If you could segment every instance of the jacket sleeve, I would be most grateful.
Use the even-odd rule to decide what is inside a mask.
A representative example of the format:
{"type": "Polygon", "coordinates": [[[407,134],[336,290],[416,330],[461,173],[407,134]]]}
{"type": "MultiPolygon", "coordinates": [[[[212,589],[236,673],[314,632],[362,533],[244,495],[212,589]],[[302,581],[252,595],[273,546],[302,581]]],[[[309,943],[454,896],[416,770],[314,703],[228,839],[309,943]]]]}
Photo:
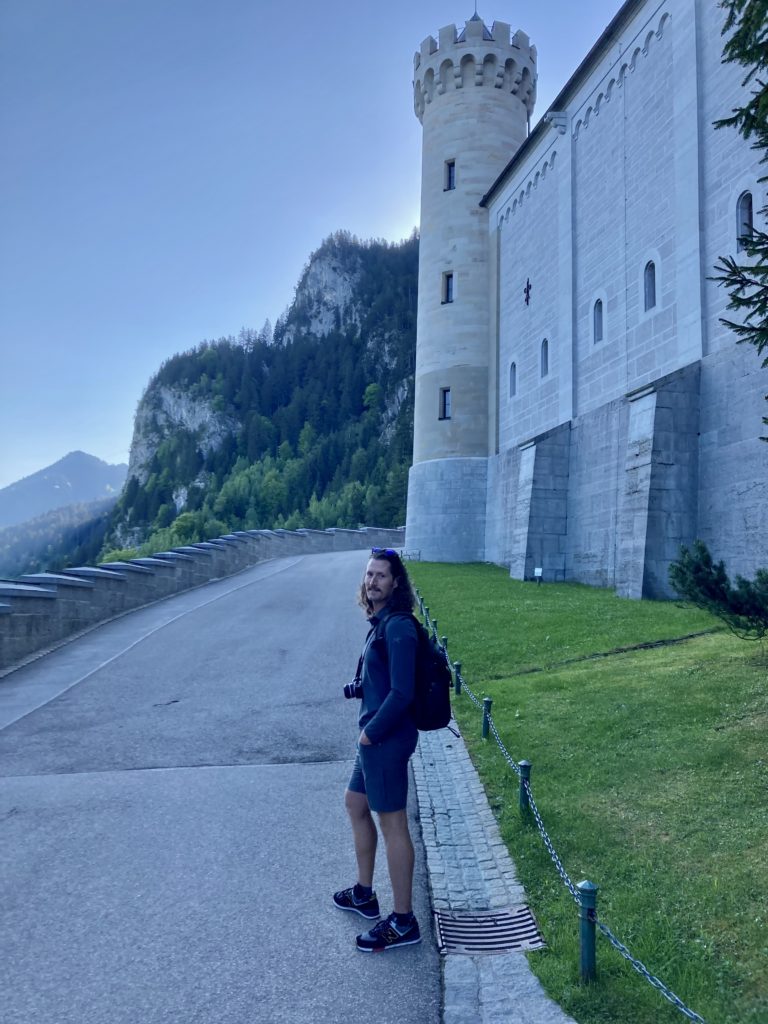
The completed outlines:
{"type": "Polygon", "coordinates": [[[410,617],[394,615],[386,621],[384,629],[390,684],[390,690],[373,718],[363,728],[371,743],[379,743],[396,730],[407,716],[414,697],[415,677],[415,665],[417,641],[416,627],[410,617]]]}

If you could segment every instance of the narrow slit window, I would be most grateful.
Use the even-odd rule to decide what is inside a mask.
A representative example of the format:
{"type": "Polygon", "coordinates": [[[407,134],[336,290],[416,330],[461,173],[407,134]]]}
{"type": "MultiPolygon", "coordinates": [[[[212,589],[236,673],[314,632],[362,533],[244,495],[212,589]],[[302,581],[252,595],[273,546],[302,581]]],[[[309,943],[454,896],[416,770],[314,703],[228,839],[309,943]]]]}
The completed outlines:
{"type": "Polygon", "coordinates": [[[737,251],[743,251],[746,243],[752,236],[754,227],[753,216],[753,200],[751,191],[745,191],[739,198],[737,204],[737,251]]]}
{"type": "Polygon", "coordinates": [[[511,398],[516,395],[517,387],[517,370],[516,363],[512,362],[510,366],[509,375],[509,397],[511,398]]]}
{"type": "Polygon", "coordinates": [[[453,272],[447,272],[443,274],[442,283],[442,304],[452,303],[454,300],[454,276],[453,272]]]}
{"type": "Polygon", "coordinates": [[[545,338],[542,342],[541,346],[540,365],[541,377],[543,378],[547,376],[549,371],[549,346],[548,339],[545,338]]]}
{"type": "Polygon", "coordinates": [[[439,419],[444,420],[451,419],[451,387],[444,387],[440,389],[439,402],[439,419]]]}
{"type": "Polygon", "coordinates": [[[593,308],[593,339],[595,344],[603,341],[603,303],[601,299],[597,299],[593,308]]]}
{"type": "Polygon", "coordinates": [[[648,261],[644,270],[644,310],[648,311],[656,306],[656,269],[653,261],[648,261]]]}
{"type": "Polygon", "coordinates": [[[444,167],[444,191],[454,190],[456,187],[456,164],[455,160],[446,160],[444,167]]]}

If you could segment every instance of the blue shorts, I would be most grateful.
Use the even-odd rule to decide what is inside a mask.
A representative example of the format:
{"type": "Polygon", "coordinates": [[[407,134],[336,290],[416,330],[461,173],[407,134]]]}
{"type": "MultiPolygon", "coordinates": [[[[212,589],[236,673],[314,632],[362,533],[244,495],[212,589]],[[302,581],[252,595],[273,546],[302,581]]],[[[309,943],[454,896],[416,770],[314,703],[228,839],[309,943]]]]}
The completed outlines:
{"type": "Polygon", "coordinates": [[[378,813],[387,813],[405,809],[407,805],[408,783],[408,762],[416,747],[418,740],[418,732],[414,726],[406,730],[399,731],[378,744],[359,745],[348,787],[350,791],[366,795],[371,809],[378,813]]]}

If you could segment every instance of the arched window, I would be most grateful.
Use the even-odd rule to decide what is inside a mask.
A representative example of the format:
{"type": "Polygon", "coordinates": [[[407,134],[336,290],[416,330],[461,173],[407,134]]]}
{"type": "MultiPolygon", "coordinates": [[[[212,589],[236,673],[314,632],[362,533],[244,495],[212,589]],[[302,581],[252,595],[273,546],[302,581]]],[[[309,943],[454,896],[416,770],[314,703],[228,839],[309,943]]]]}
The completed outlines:
{"type": "Polygon", "coordinates": [[[737,251],[742,251],[745,247],[745,241],[749,239],[752,235],[754,226],[753,221],[753,200],[751,191],[745,191],[740,196],[737,203],[737,251]]]}
{"type": "Polygon", "coordinates": [[[517,371],[516,364],[514,361],[510,364],[509,375],[509,397],[511,398],[516,395],[517,385],[517,371]]]}
{"type": "Polygon", "coordinates": [[[597,299],[594,304],[593,311],[593,341],[595,344],[603,340],[603,304],[602,299],[597,299]]]}
{"type": "Polygon", "coordinates": [[[654,262],[651,259],[646,265],[644,271],[644,310],[648,311],[656,306],[656,270],[654,262]]]}
{"type": "Polygon", "coordinates": [[[549,371],[549,364],[548,341],[546,338],[542,341],[541,348],[540,366],[541,368],[541,377],[543,378],[547,376],[549,371]]]}

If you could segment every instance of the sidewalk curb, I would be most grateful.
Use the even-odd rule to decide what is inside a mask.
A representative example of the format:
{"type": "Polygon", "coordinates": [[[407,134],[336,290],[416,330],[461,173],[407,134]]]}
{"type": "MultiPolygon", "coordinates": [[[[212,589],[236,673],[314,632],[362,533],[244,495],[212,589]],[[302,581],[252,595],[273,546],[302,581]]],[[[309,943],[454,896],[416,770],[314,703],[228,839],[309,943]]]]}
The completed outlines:
{"type": "MultiPolygon", "coordinates": [[[[446,730],[420,734],[419,744],[412,761],[433,906],[434,910],[469,911],[501,909],[526,903],[526,897],[463,739],[446,730]]],[[[443,1024],[547,1024],[575,1024],[572,1018],[547,996],[521,951],[496,954],[444,956],[444,987],[443,1024]]]]}

